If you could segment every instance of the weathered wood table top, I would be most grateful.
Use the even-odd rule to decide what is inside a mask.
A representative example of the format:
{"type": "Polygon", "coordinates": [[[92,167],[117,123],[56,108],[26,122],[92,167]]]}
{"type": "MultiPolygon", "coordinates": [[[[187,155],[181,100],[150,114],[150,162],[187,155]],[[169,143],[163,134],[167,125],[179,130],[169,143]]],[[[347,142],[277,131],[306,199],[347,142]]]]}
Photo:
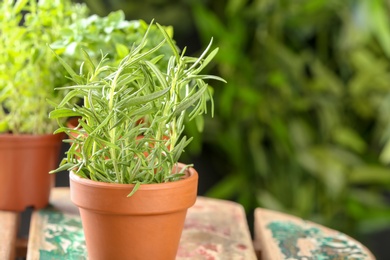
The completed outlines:
{"type": "MultiPolygon", "coordinates": [[[[372,260],[376,258],[364,245],[352,238],[340,232],[294,216],[258,207],[255,212],[254,245],[261,260],[282,260],[287,259],[314,260],[319,259],[342,260],[372,260]]],[[[256,259],[244,211],[241,205],[233,202],[202,197],[198,197],[197,202],[188,212],[177,256],[179,260],[190,259],[201,260],[222,259],[256,259]]],[[[69,188],[54,188],[51,199],[51,206],[45,209],[34,211],[31,220],[27,254],[27,260],[75,259],[87,259],[83,230],[78,210],[69,199],[69,188]]],[[[20,221],[19,213],[13,212],[0,211],[0,260],[15,259],[15,255],[20,256],[26,256],[26,247],[25,243],[20,244],[16,236],[20,221]]]]}
{"type": "Polygon", "coordinates": [[[312,260],[374,260],[375,258],[367,248],[359,242],[352,238],[336,230],[330,229],[321,225],[293,216],[279,212],[258,208],[255,212],[255,246],[261,250],[261,259],[266,260],[280,260],[289,259],[312,260]]]}
{"type": "MultiPolygon", "coordinates": [[[[198,197],[195,205],[188,210],[187,216],[179,248],[176,259],[182,260],[187,259],[195,260],[200,259],[241,259],[246,260],[257,259],[255,253],[247,223],[245,213],[241,205],[233,202],[202,197],[198,197]]],[[[28,260],[68,259],[87,259],[86,249],[81,221],[78,213],[78,209],[70,201],[68,188],[55,188],[52,192],[51,203],[51,207],[33,212],[31,221],[27,257],[28,260]]]]}
{"type": "Polygon", "coordinates": [[[14,259],[15,255],[15,246],[17,234],[18,226],[18,222],[19,214],[15,212],[0,211],[0,259],[8,260],[9,259],[14,259]]]}

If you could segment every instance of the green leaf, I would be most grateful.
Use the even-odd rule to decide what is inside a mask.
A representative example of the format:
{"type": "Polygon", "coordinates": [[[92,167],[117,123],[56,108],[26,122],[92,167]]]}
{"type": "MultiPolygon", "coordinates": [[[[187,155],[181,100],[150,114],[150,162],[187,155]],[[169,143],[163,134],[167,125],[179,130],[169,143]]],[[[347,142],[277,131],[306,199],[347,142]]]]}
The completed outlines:
{"type": "Polygon", "coordinates": [[[199,90],[194,94],[189,96],[185,99],[176,107],[175,112],[176,115],[180,114],[183,111],[187,109],[191,106],[197,101],[201,98],[205,91],[207,90],[208,86],[207,84],[202,85],[204,86],[200,86],[199,90]]]}
{"type": "Polygon", "coordinates": [[[55,110],[54,110],[49,113],[49,118],[54,119],[62,118],[75,117],[83,115],[74,110],[66,108],[59,108],[55,110]]]}
{"type": "MultiPolygon", "coordinates": [[[[65,69],[69,74],[73,80],[74,82],[78,83],[82,83],[82,77],[77,74],[70,66],[71,65],[68,65],[66,61],[59,56],[53,49],[51,49],[54,54],[65,69]]],[[[50,46],[49,47],[50,49],[50,46]]]]}
{"type": "Polygon", "coordinates": [[[93,137],[91,135],[87,135],[89,136],[86,136],[83,142],[82,150],[83,158],[89,158],[93,155],[92,153],[92,149],[94,142],[93,137]]]}
{"type": "Polygon", "coordinates": [[[118,55],[119,58],[122,58],[129,54],[129,50],[125,45],[118,43],[115,44],[116,51],[118,55]]]}
{"type": "Polygon", "coordinates": [[[356,168],[352,170],[349,176],[349,182],[355,184],[370,184],[389,185],[390,183],[390,171],[389,169],[385,167],[375,166],[365,165],[367,166],[361,166],[356,168]]]}
{"type": "Polygon", "coordinates": [[[198,116],[196,116],[195,119],[195,121],[198,132],[203,132],[204,128],[204,119],[202,115],[198,116]]]}
{"type": "Polygon", "coordinates": [[[62,101],[58,104],[58,107],[62,107],[72,99],[76,97],[78,97],[79,93],[80,92],[76,89],[72,91],[71,91],[63,97],[62,101]]]}
{"type": "Polygon", "coordinates": [[[134,194],[139,188],[141,184],[140,182],[136,182],[136,183],[132,190],[127,196],[127,197],[131,197],[133,194],[134,196],[134,194]]]}
{"type": "Polygon", "coordinates": [[[223,78],[217,76],[211,75],[190,75],[190,76],[185,79],[187,80],[200,79],[204,80],[205,79],[212,79],[217,80],[222,82],[227,83],[223,78]]]}
{"type": "Polygon", "coordinates": [[[189,69],[190,70],[194,68],[200,63],[203,64],[197,69],[197,73],[201,71],[215,56],[218,52],[219,49],[217,48],[212,51],[204,61],[202,61],[204,57],[207,53],[211,47],[213,40],[212,38],[210,42],[208,45],[201,55],[194,63],[189,69]]]}
{"type": "Polygon", "coordinates": [[[122,107],[125,103],[128,106],[134,106],[142,104],[145,104],[154,100],[160,97],[165,95],[170,89],[171,88],[165,88],[165,89],[143,96],[139,96],[131,98],[129,98],[123,101],[118,103],[118,106],[122,107]]]}
{"type": "Polygon", "coordinates": [[[105,117],[103,121],[97,126],[96,127],[90,134],[90,135],[94,135],[95,133],[99,131],[103,128],[108,126],[109,121],[113,119],[113,113],[111,110],[111,113],[105,117]]]}
{"type": "Polygon", "coordinates": [[[145,62],[151,69],[155,74],[162,87],[165,89],[169,88],[168,87],[167,81],[166,81],[164,76],[162,74],[159,68],[152,63],[148,61],[145,61],[145,62]]]}
{"type": "Polygon", "coordinates": [[[87,64],[87,67],[88,65],[91,71],[95,71],[96,69],[96,67],[93,61],[90,56],[86,50],[82,49],[82,53],[84,58],[84,63],[87,64]]]}
{"type": "Polygon", "coordinates": [[[61,165],[61,166],[54,170],[52,170],[49,172],[50,174],[57,173],[62,171],[66,171],[73,167],[75,165],[72,163],[65,163],[61,165]]]}
{"type": "Polygon", "coordinates": [[[174,148],[173,153],[173,161],[175,161],[175,162],[179,160],[181,155],[184,150],[184,149],[192,140],[192,138],[191,137],[188,141],[185,135],[180,141],[178,145],[174,148]]]}
{"type": "Polygon", "coordinates": [[[173,42],[171,38],[167,33],[163,27],[159,24],[157,22],[157,25],[160,30],[163,34],[165,39],[168,43],[171,48],[171,49],[174,54],[177,63],[178,61],[179,63],[180,56],[177,50],[177,48],[173,42]]]}

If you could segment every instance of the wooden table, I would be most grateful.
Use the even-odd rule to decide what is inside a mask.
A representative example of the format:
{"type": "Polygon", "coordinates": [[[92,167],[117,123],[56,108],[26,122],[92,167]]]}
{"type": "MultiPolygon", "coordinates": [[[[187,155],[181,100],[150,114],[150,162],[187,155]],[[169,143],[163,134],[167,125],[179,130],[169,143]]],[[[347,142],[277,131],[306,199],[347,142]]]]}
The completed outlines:
{"type": "Polygon", "coordinates": [[[14,212],[0,211],[0,240],[1,238],[0,247],[0,259],[8,260],[9,259],[14,259],[15,257],[16,239],[17,235],[18,225],[19,214],[14,212]]]}
{"type": "Polygon", "coordinates": [[[375,259],[371,252],[363,245],[354,239],[340,232],[306,220],[279,212],[258,208],[255,212],[255,246],[261,250],[261,259],[266,260],[301,259],[309,260],[310,259],[337,259],[354,260],[375,259]]]}
{"type": "MultiPolygon", "coordinates": [[[[199,196],[194,206],[188,210],[187,216],[176,259],[184,260],[185,259],[211,259],[238,259],[246,260],[257,259],[254,250],[243,207],[238,204],[233,202],[202,197],[199,196]]],[[[48,259],[87,259],[86,249],[81,221],[77,208],[69,201],[69,188],[55,188],[52,193],[51,204],[52,206],[42,210],[35,211],[32,216],[30,228],[30,236],[28,245],[27,260],[48,259]]]]}
{"type": "MultiPolygon", "coordinates": [[[[198,197],[195,205],[188,212],[176,259],[183,260],[241,259],[245,260],[260,259],[266,260],[299,259],[303,260],[316,259],[334,259],[375,260],[374,256],[364,245],[352,238],[342,233],[303,219],[282,213],[261,208],[256,209],[255,214],[254,242],[252,242],[243,207],[235,202],[202,197],[198,197]]],[[[44,209],[34,211],[31,218],[27,252],[25,254],[26,244],[20,243],[16,237],[19,224],[19,213],[0,211],[0,260],[15,259],[15,255],[20,256],[23,251],[28,260],[73,259],[87,259],[83,230],[78,210],[71,202],[69,196],[69,188],[54,188],[51,197],[51,206],[44,209]]]]}

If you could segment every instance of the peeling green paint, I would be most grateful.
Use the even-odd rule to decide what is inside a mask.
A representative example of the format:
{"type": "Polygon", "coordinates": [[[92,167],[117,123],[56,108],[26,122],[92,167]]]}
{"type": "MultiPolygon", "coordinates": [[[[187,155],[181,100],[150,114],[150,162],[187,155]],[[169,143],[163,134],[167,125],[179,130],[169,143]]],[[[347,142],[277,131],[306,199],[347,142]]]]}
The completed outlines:
{"type": "Polygon", "coordinates": [[[85,239],[80,218],[69,214],[64,214],[53,209],[47,208],[49,209],[39,210],[40,217],[45,220],[44,241],[50,245],[51,250],[40,250],[40,260],[64,259],[64,255],[68,260],[83,260],[87,259],[86,254],[86,250],[85,239]]]}
{"type": "Polygon", "coordinates": [[[318,228],[309,225],[307,226],[302,226],[291,222],[273,221],[268,224],[267,227],[272,233],[272,235],[286,259],[309,260],[307,259],[326,260],[356,260],[367,259],[367,255],[363,251],[361,247],[356,243],[350,240],[348,237],[341,233],[337,233],[336,235],[332,236],[325,234],[318,228]],[[314,245],[310,250],[310,255],[304,255],[299,247],[298,243],[300,239],[305,239],[314,245]]]}

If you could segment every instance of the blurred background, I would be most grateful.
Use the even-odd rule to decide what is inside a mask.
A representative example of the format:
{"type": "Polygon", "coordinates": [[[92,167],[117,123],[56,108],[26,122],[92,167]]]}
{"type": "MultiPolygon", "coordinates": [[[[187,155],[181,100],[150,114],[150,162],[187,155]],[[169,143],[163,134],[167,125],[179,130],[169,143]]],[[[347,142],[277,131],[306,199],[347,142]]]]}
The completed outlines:
{"type": "MultiPolygon", "coordinates": [[[[208,196],[237,201],[246,208],[249,225],[253,223],[253,210],[257,207],[263,207],[296,215],[341,231],[361,241],[380,259],[390,259],[390,169],[387,165],[390,161],[390,56],[390,1],[379,0],[159,0],[127,1],[123,0],[84,0],[92,11],[99,15],[106,15],[111,11],[122,9],[128,20],[141,19],[149,22],[153,19],[161,24],[174,26],[176,44],[181,48],[187,47],[187,54],[198,54],[213,36],[215,47],[220,47],[220,51],[209,70],[226,79],[227,85],[214,82],[215,118],[206,117],[204,132],[199,134],[192,122],[188,123],[187,131],[196,136],[182,161],[194,163],[200,175],[199,194],[208,196]]],[[[66,182],[67,174],[58,174],[59,183],[66,182]]]]}

